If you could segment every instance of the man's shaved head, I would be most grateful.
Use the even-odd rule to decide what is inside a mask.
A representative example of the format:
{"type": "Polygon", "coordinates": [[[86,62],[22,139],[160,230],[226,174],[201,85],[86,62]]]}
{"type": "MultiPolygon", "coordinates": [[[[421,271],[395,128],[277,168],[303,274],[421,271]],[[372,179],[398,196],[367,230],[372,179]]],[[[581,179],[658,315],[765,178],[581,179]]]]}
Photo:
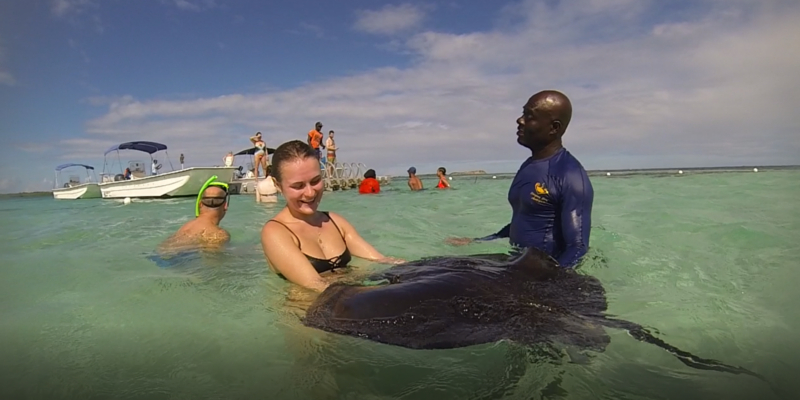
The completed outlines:
{"type": "Polygon", "coordinates": [[[549,116],[552,121],[560,121],[561,128],[559,133],[562,135],[566,130],[572,115],[572,106],[570,101],[567,96],[560,92],[552,90],[547,90],[536,93],[529,98],[526,108],[530,108],[534,111],[544,113],[549,116]]]}
{"type": "Polygon", "coordinates": [[[545,90],[532,95],[523,107],[523,115],[517,119],[517,139],[518,143],[530,149],[539,156],[545,156],[553,153],[561,147],[561,138],[565,132],[572,116],[572,106],[570,100],[563,93],[552,90],[545,90]]]}
{"type": "Polygon", "coordinates": [[[227,200],[227,192],[220,187],[211,185],[203,191],[201,198],[201,213],[206,212],[224,212],[225,207],[223,207],[227,200]]]}
{"type": "Polygon", "coordinates": [[[202,198],[224,198],[227,194],[223,189],[218,186],[213,185],[208,187],[204,190],[202,198]]]}

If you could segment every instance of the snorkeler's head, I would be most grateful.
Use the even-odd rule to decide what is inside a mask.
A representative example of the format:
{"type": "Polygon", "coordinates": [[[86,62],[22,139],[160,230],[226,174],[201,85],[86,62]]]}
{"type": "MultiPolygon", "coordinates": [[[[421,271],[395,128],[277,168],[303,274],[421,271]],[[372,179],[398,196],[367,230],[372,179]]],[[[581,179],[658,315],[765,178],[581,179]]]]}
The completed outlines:
{"type": "Polygon", "coordinates": [[[201,214],[209,212],[217,213],[220,219],[223,218],[228,207],[229,201],[228,185],[223,182],[215,182],[217,176],[213,176],[205,183],[198,194],[196,205],[196,217],[199,217],[201,214]]]}

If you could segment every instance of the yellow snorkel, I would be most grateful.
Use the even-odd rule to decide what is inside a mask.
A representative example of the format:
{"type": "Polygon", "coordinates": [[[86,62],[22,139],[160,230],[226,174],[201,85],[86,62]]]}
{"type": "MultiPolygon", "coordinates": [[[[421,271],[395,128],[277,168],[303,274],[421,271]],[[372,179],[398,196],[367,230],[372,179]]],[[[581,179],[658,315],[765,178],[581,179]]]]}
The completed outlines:
{"type": "Polygon", "coordinates": [[[200,204],[202,199],[202,195],[205,190],[210,186],[217,186],[223,188],[227,194],[228,188],[228,184],[221,182],[213,182],[218,178],[215,174],[207,180],[201,188],[198,194],[196,201],[196,217],[199,217],[200,213],[200,204]]]}

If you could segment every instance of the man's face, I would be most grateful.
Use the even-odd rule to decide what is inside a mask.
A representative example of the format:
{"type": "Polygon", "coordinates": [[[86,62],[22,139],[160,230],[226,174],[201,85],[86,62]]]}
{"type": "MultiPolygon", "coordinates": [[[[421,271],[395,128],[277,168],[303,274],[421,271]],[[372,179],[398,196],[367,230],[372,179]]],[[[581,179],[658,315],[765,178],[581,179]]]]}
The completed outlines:
{"type": "Polygon", "coordinates": [[[523,107],[523,114],[517,120],[518,127],[517,134],[517,139],[518,143],[527,148],[533,148],[549,142],[554,132],[553,122],[548,113],[541,109],[537,109],[536,104],[530,101],[523,107]]]}
{"type": "Polygon", "coordinates": [[[323,126],[322,124],[317,124],[316,126],[315,124],[315,128],[317,131],[321,131],[321,130],[323,126]]]}

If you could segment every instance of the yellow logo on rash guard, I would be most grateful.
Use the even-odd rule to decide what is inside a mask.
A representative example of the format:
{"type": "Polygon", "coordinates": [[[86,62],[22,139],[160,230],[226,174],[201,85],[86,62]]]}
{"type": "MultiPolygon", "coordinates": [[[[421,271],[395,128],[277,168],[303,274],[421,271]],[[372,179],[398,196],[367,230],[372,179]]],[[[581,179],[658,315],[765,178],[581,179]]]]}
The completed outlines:
{"type": "Polygon", "coordinates": [[[532,201],[542,204],[549,204],[549,201],[543,196],[549,195],[549,190],[540,183],[536,183],[534,187],[534,192],[531,192],[531,197],[532,201]]]}

